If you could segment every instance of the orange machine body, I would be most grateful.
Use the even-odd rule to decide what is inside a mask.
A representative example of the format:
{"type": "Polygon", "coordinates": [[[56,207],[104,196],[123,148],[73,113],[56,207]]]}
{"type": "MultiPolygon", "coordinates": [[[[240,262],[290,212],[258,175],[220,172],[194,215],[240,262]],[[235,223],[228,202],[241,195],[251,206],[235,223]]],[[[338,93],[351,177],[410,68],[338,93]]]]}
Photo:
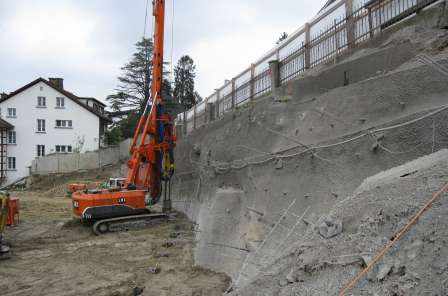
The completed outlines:
{"type": "Polygon", "coordinates": [[[154,43],[152,65],[151,96],[148,101],[136,128],[130,151],[131,157],[128,163],[129,168],[127,177],[122,188],[97,190],[78,191],[72,194],[74,213],[84,221],[89,220],[93,221],[148,213],[147,205],[158,203],[162,194],[163,182],[165,182],[165,192],[171,177],[174,172],[174,160],[173,151],[176,139],[174,129],[173,116],[169,114],[162,92],[163,70],[164,34],[165,0],[153,0],[153,14],[155,18],[154,43]]]}
{"type": "Polygon", "coordinates": [[[68,185],[68,192],[72,194],[75,192],[80,191],[87,190],[87,184],[77,183],[73,183],[68,185]]]}
{"type": "Polygon", "coordinates": [[[146,198],[147,192],[143,190],[125,190],[112,192],[105,190],[93,193],[87,193],[79,191],[73,193],[72,198],[73,213],[84,221],[94,221],[109,218],[142,214],[150,212],[146,208],[148,202],[146,198]]]}
{"type": "Polygon", "coordinates": [[[91,189],[92,190],[97,188],[103,183],[99,182],[91,182],[89,183],[73,183],[68,185],[68,194],[72,194],[75,192],[79,191],[83,191],[91,189]]]}

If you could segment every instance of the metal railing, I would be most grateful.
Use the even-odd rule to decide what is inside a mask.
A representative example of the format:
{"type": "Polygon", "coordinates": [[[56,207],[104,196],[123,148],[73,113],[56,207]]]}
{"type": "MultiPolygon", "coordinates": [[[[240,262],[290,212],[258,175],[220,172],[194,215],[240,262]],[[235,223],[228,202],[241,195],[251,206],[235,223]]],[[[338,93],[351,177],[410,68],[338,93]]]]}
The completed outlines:
{"type": "Polygon", "coordinates": [[[302,26],[287,39],[241,73],[221,87],[202,102],[186,113],[187,133],[201,125],[205,124],[208,116],[203,115],[208,111],[208,103],[214,103],[215,118],[221,118],[228,112],[262,96],[271,91],[271,80],[269,66],[269,61],[276,60],[280,62],[280,83],[284,84],[300,75],[306,71],[319,65],[331,61],[340,55],[371,39],[390,26],[412,15],[422,9],[441,0],[341,0],[335,2],[317,15],[314,19],[302,26]]]}

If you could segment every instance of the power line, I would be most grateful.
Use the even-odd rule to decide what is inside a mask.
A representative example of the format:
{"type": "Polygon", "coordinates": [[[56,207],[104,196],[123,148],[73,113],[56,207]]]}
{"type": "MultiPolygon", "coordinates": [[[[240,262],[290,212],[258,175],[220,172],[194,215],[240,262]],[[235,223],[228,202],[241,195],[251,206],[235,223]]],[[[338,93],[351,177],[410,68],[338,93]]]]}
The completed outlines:
{"type": "Polygon", "coordinates": [[[144,26],[143,33],[143,38],[147,37],[146,36],[146,34],[147,22],[148,16],[149,0],[146,1],[145,16],[144,26]]]}

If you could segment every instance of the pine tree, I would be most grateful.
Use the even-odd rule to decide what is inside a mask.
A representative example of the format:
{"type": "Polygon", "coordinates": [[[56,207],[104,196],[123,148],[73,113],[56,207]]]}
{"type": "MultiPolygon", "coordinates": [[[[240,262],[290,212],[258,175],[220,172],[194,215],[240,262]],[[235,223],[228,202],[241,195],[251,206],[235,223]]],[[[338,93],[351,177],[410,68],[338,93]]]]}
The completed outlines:
{"type": "Polygon", "coordinates": [[[283,32],[276,43],[277,45],[281,43],[288,38],[288,34],[285,32],[283,32]]]}
{"type": "Polygon", "coordinates": [[[195,84],[194,80],[196,76],[195,70],[196,67],[192,58],[186,55],[181,57],[176,66],[174,70],[175,81],[174,82],[174,97],[183,105],[188,109],[192,108],[196,104],[196,100],[197,94],[195,91],[195,84]]]}
{"type": "MultiPolygon", "coordinates": [[[[118,77],[119,83],[115,93],[107,97],[113,111],[132,110],[129,115],[114,124],[110,130],[106,134],[105,140],[109,145],[116,144],[119,140],[132,137],[139,119],[146,105],[149,98],[152,76],[152,69],[153,43],[152,39],[144,38],[135,44],[137,51],[133,54],[132,59],[120,69],[124,72],[118,77]]],[[[164,71],[163,96],[172,96],[172,89],[171,84],[167,78],[169,72],[164,71]]]]}
{"type": "MultiPolygon", "coordinates": [[[[122,76],[118,77],[119,84],[116,90],[117,92],[107,97],[107,100],[111,103],[111,108],[115,111],[131,109],[137,110],[137,114],[140,114],[146,105],[149,96],[152,77],[152,67],[153,43],[152,39],[144,38],[135,44],[136,48],[136,52],[133,54],[132,59],[121,68],[122,72],[122,76]]],[[[164,71],[165,78],[163,84],[164,91],[170,96],[172,93],[171,85],[166,77],[169,73],[164,71]]]]}

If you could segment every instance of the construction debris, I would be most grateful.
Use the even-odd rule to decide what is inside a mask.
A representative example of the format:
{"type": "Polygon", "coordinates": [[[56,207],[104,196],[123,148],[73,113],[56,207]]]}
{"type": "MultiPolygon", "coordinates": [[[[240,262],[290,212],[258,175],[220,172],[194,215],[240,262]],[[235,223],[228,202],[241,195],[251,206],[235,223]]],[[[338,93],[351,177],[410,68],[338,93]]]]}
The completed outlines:
{"type": "Polygon", "coordinates": [[[148,272],[152,274],[159,274],[161,271],[161,269],[159,265],[154,266],[156,267],[150,267],[148,268],[148,272]]]}
{"type": "Polygon", "coordinates": [[[340,234],[343,230],[342,225],[342,221],[337,219],[334,219],[330,217],[323,217],[319,220],[318,225],[318,230],[321,236],[327,239],[328,239],[332,238],[340,234]]]}

